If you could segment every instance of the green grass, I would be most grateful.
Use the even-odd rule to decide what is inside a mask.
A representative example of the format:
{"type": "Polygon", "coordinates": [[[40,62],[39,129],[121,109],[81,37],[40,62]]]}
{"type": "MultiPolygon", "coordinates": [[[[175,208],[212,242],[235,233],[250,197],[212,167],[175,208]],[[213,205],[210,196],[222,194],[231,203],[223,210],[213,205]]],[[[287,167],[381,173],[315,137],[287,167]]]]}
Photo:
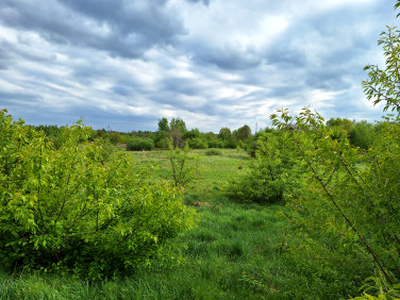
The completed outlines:
{"type": "MultiPolygon", "coordinates": [[[[255,204],[242,204],[234,203],[226,199],[222,192],[228,181],[246,172],[249,159],[244,151],[223,149],[219,155],[208,156],[205,149],[193,152],[200,157],[200,170],[198,178],[184,189],[184,200],[187,205],[199,204],[196,208],[200,220],[196,228],[179,236],[171,242],[187,245],[183,251],[184,263],[170,266],[157,260],[149,267],[139,268],[132,276],[110,280],[93,284],[61,274],[43,274],[38,272],[17,274],[0,273],[0,299],[338,299],[340,289],[330,285],[330,278],[321,282],[310,272],[305,272],[298,259],[288,251],[288,227],[285,220],[277,214],[288,209],[281,205],[262,206],[255,204]]],[[[132,155],[139,164],[155,163],[159,166],[153,179],[160,182],[170,180],[169,163],[162,151],[133,152],[132,155]]]]}
{"type": "MultiPolygon", "coordinates": [[[[221,155],[213,156],[206,155],[208,150],[193,150],[191,156],[194,157],[198,157],[199,170],[197,178],[185,188],[185,194],[196,194],[202,198],[212,197],[222,189],[227,184],[230,179],[236,178],[245,172],[246,172],[246,165],[249,160],[248,156],[245,151],[241,150],[223,149],[218,149],[221,153],[221,155]]],[[[140,151],[138,152],[131,152],[134,159],[139,165],[152,164],[156,164],[158,167],[155,173],[155,180],[164,181],[172,181],[172,177],[169,160],[166,158],[165,151],[140,151]]]]}

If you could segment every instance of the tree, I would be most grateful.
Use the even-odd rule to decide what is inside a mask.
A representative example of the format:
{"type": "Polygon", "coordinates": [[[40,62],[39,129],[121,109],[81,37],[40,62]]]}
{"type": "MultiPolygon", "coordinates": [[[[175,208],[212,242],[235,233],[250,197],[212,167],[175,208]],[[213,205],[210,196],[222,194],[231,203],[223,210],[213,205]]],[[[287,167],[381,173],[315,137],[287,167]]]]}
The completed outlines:
{"type": "Polygon", "coordinates": [[[182,148],[185,146],[185,142],[184,135],[187,131],[186,125],[184,121],[181,119],[177,118],[173,118],[170,122],[169,138],[172,139],[173,147],[177,147],[182,148]]]}
{"type": "MultiPolygon", "coordinates": [[[[373,99],[373,104],[375,105],[381,102],[385,102],[384,111],[391,109],[391,111],[397,111],[400,115],[400,31],[395,27],[391,27],[387,26],[387,31],[381,32],[381,37],[378,42],[378,46],[382,46],[386,60],[386,65],[385,69],[381,69],[376,65],[367,65],[364,70],[369,71],[368,74],[369,79],[362,82],[362,84],[368,100],[373,99]]],[[[400,1],[398,1],[395,7],[400,7],[400,1]]]]}
{"type": "Polygon", "coordinates": [[[252,134],[251,133],[251,128],[247,125],[245,125],[241,127],[237,130],[237,135],[238,139],[244,142],[250,138],[251,138],[252,134]]]}
{"type": "Polygon", "coordinates": [[[373,124],[369,123],[368,122],[364,120],[364,121],[357,122],[349,132],[349,137],[350,143],[354,146],[359,147],[362,149],[366,150],[370,148],[373,144],[374,140],[374,135],[375,133],[373,124]]]}
{"type": "Polygon", "coordinates": [[[170,122],[170,130],[175,129],[173,128],[178,128],[181,133],[184,134],[187,132],[187,128],[185,123],[182,119],[178,118],[173,118],[170,122]]]}
{"type": "Polygon", "coordinates": [[[218,136],[218,138],[222,140],[227,142],[228,141],[230,140],[232,134],[230,129],[226,127],[224,127],[220,129],[218,136]]]}
{"type": "Polygon", "coordinates": [[[164,117],[158,121],[158,131],[168,132],[169,130],[168,119],[164,117]]]}
{"type": "Polygon", "coordinates": [[[347,132],[351,130],[355,122],[345,118],[331,118],[326,122],[326,126],[329,127],[339,127],[347,131],[347,132]]]}

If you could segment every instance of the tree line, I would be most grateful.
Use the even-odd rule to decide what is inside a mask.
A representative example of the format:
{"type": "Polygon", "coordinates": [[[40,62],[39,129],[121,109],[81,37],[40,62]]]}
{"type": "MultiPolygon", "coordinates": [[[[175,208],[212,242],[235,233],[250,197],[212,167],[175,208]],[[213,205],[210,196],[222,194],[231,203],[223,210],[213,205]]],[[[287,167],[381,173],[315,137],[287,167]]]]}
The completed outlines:
{"type": "MultiPolygon", "coordinates": [[[[252,156],[257,147],[257,141],[262,133],[275,131],[275,129],[271,127],[264,128],[254,133],[248,125],[244,125],[238,129],[232,130],[227,127],[222,127],[217,134],[213,132],[201,132],[198,128],[188,129],[184,120],[177,118],[168,119],[163,116],[158,122],[158,127],[156,131],[133,131],[128,133],[104,129],[96,130],[91,130],[89,139],[93,141],[98,138],[101,138],[109,141],[115,145],[121,145],[125,146],[127,150],[133,151],[152,150],[156,148],[161,149],[168,149],[170,139],[174,147],[183,148],[186,142],[191,149],[226,148],[239,148],[248,150],[252,156]]],[[[333,130],[333,135],[338,137],[344,132],[353,146],[366,150],[373,145],[376,136],[380,134],[382,127],[381,122],[370,123],[365,120],[357,121],[338,117],[327,120],[325,125],[333,130]]],[[[43,131],[48,138],[52,139],[55,146],[59,146],[62,142],[62,132],[65,126],[49,125],[41,125],[37,126],[31,126],[37,131],[43,131]]]]}

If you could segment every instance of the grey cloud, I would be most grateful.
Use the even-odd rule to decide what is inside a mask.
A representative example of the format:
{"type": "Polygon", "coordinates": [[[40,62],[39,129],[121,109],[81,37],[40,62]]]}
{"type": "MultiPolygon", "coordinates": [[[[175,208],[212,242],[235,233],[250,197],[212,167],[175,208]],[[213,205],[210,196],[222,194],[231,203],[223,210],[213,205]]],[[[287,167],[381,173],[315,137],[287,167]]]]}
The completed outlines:
{"type": "Polygon", "coordinates": [[[198,57],[207,63],[216,64],[219,68],[227,70],[246,70],[254,68],[260,65],[263,61],[263,55],[252,49],[241,50],[236,47],[232,45],[227,45],[221,49],[210,49],[206,52],[198,53],[198,57]]]}
{"type": "Polygon", "coordinates": [[[78,46],[84,46],[106,51],[118,56],[129,57],[137,57],[143,54],[146,50],[156,46],[162,46],[174,43],[177,37],[186,33],[182,22],[172,9],[165,6],[165,1],[157,0],[147,1],[139,0],[128,2],[119,0],[117,1],[67,0],[60,3],[51,1],[44,3],[37,1],[14,1],[6,0],[4,4],[0,5],[0,18],[5,25],[28,30],[35,30],[43,37],[52,42],[63,44],[72,44],[78,46]]]}
{"type": "Polygon", "coordinates": [[[185,0],[192,3],[196,3],[203,2],[203,3],[205,6],[209,6],[210,2],[210,0],[185,0]]]}
{"type": "Polygon", "coordinates": [[[11,54],[12,52],[9,51],[10,47],[9,43],[2,41],[0,43],[0,70],[4,70],[9,68],[13,63],[14,59],[11,54]]]}
{"type": "MultiPolygon", "coordinates": [[[[362,102],[363,94],[359,83],[363,78],[364,58],[374,64],[376,41],[393,9],[389,1],[372,1],[374,10],[369,5],[359,4],[360,14],[355,6],[297,16],[288,20],[288,28],[270,42],[258,41],[254,38],[246,39],[245,33],[250,32],[253,25],[262,24],[265,17],[280,13],[285,16],[287,9],[282,2],[269,3],[249,0],[243,9],[243,1],[232,0],[228,16],[220,2],[203,0],[185,0],[195,4],[189,6],[178,1],[70,0],[3,0],[0,5],[0,25],[13,29],[10,36],[0,34],[0,107],[7,107],[13,115],[25,117],[28,122],[38,124],[71,124],[83,116],[88,124],[94,128],[109,128],[122,131],[156,129],[157,120],[166,112],[169,116],[178,116],[204,130],[218,130],[224,125],[235,128],[247,123],[253,128],[255,121],[259,124],[281,104],[293,109],[309,104],[309,95],[320,93],[326,99],[318,108],[324,117],[379,117],[379,110],[371,110],[362,102]],[[216,34],[217,29],[199,19],[187,28],[201,27],[205,34],[192,35],[184,29],[192,21],[190,16],[180,17],[193,10],[211,15],[219,20],[232,20],[233,27],[225,26],[216,34]],[[247,10],[245,14],[235,14],[235,8],[247,10]],[[247,25],[246,31],[236,26],[247,25]],[[259,20],[248,20],[249,15],[259,20]],[[362,22],[371,22],[370,28],[362,22]],[[377,10],[381,5],[389,8],[377,10]],[[235,33],[239,38],[236,46],[235,33]],[[233,37],[224,39],[224,35],[233,37]]],[[[310,7],[311,0],[304,3],[310,7]]]]}
{"type": "Polygon", "coordinates": [[[131,86],[121,85],[117,85],[111,88],[112,92],[113,92],[121,96],[131,96],[133,92],[133,88],[131,86]]]}
{"type": "Polygon", "coordinates": [[[164,79],[162,85],[164,90],[177,93],[184,94],[190,96],[200,95],[202,92],[202,88],[197,84],[199,83],[194,82],[191,80],[183,78],[175,77],[171,77],[164,79]]]}

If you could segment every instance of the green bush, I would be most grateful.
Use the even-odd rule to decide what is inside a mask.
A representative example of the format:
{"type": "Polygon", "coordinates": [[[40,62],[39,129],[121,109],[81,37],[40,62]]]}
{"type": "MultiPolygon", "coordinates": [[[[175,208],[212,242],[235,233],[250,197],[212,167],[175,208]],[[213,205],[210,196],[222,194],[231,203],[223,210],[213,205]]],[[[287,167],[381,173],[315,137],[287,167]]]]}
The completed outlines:
{"type": "Polygon", "coordinates": [[[142,150],[148,151],[153,150],[155,146],[153,139],[149,138],[136,138],[129,140],[127,143],[126,149],[129,151],[144,151],[142,150]]]}
{"type": "Polygon", "coordinates": [[[343,269],[345,265],[347,275],[358,280],[381,273],[390,286],[398,284],[400,277],[400,268],[398,263],[400,259],[400,221],[399,204],[400,186],[399,182],[400,140],[400,125],[391,121],[381,125],[381,132],[374,145],[366,151],[353,147],[345,135],[338,139],[332,137],[330,128],[323,125],[323,120],[318,113],[311,112],[308,108],[304,108],[297,118],[290,117],[287,110],[280,110],[281,116],[272,115],[273,123],[283,130],[288,127],[288,123],[294,122],[298,130],[287,132],[298,149],[304,162],[308,167],[307,191],[302,197],[290,203],[294,210],[293,221],[301,230],[295,234],[301,236],[302,246],[296,247],[296,251],[319,259],[319,268],[343,269]],[[315,244],[309,237],[317,235],[326,241],[323,246],[315,244]],[[334,263],[323,253],[340,256],[334,263]]]}
{"type": "Polygon", "coordinates": [[[182,230],[191,226],[193,219],[193,213],[181,203],[181,194],[171,187],[153,184],[147,167],[141,170],[134,167],[131,156],[123,153],[111,153],[104,151],[100,142],[88,143],[89,130],[79,122],[74,126],[64,128],[62,133],[64,142],[57,151],[44,134],[33,131],[21,121],[14,122],[11,116],[2,110],[0,117],[0,265],[11,270],[18,268],[27,268],[65,271],[94,280],[122,272],[129,271],[156,255],[169,255],[158,251],[165,241],[182,230]]]}
{"type": "Polygon", "coordinates": [[[219,149],[211,148],[213,149],[209,149],[204,153],[208,156],[215,156],[222,155],[222,151],[219,149]]]}
{"type": "Polygon", "coordinates": [[[190,148],[195,149],[207,149],[208,147],[208,142],[199,137],[194,137],[196,138],[189,139],[188,141],[190,148]]]}
{"type": "Polygon", "coordinates": [[[208,143],[209,148],[225,148],[225,144],[224,141],[218,140],[209,140],[208,143]]]}
{"type": "Polygon", "coordinates": [[[232,180],[226,190],[226,195],[231,199],[241,202],[274,203],[279,202],[284,200],[285,194],[293,192],[298,184],[298,179],[300,172],[297,163],[296,153],[285,138],[284,136],[277,133],[265,133],[258,139],[258,149],[255,154],[256,158],[252,160],[249,166],[249,172],[237,180],[232,180]]]}
{"type": "Polygon", "coordinates": [[[374,141],[374,137],[375,133],[373,124],[369,123],[366,121],[363,121],[356,123],[353,127],[349,132],[349,140],[352,145],[358,147],[362,149],[367,150],[371,147],[374,141]]]}

